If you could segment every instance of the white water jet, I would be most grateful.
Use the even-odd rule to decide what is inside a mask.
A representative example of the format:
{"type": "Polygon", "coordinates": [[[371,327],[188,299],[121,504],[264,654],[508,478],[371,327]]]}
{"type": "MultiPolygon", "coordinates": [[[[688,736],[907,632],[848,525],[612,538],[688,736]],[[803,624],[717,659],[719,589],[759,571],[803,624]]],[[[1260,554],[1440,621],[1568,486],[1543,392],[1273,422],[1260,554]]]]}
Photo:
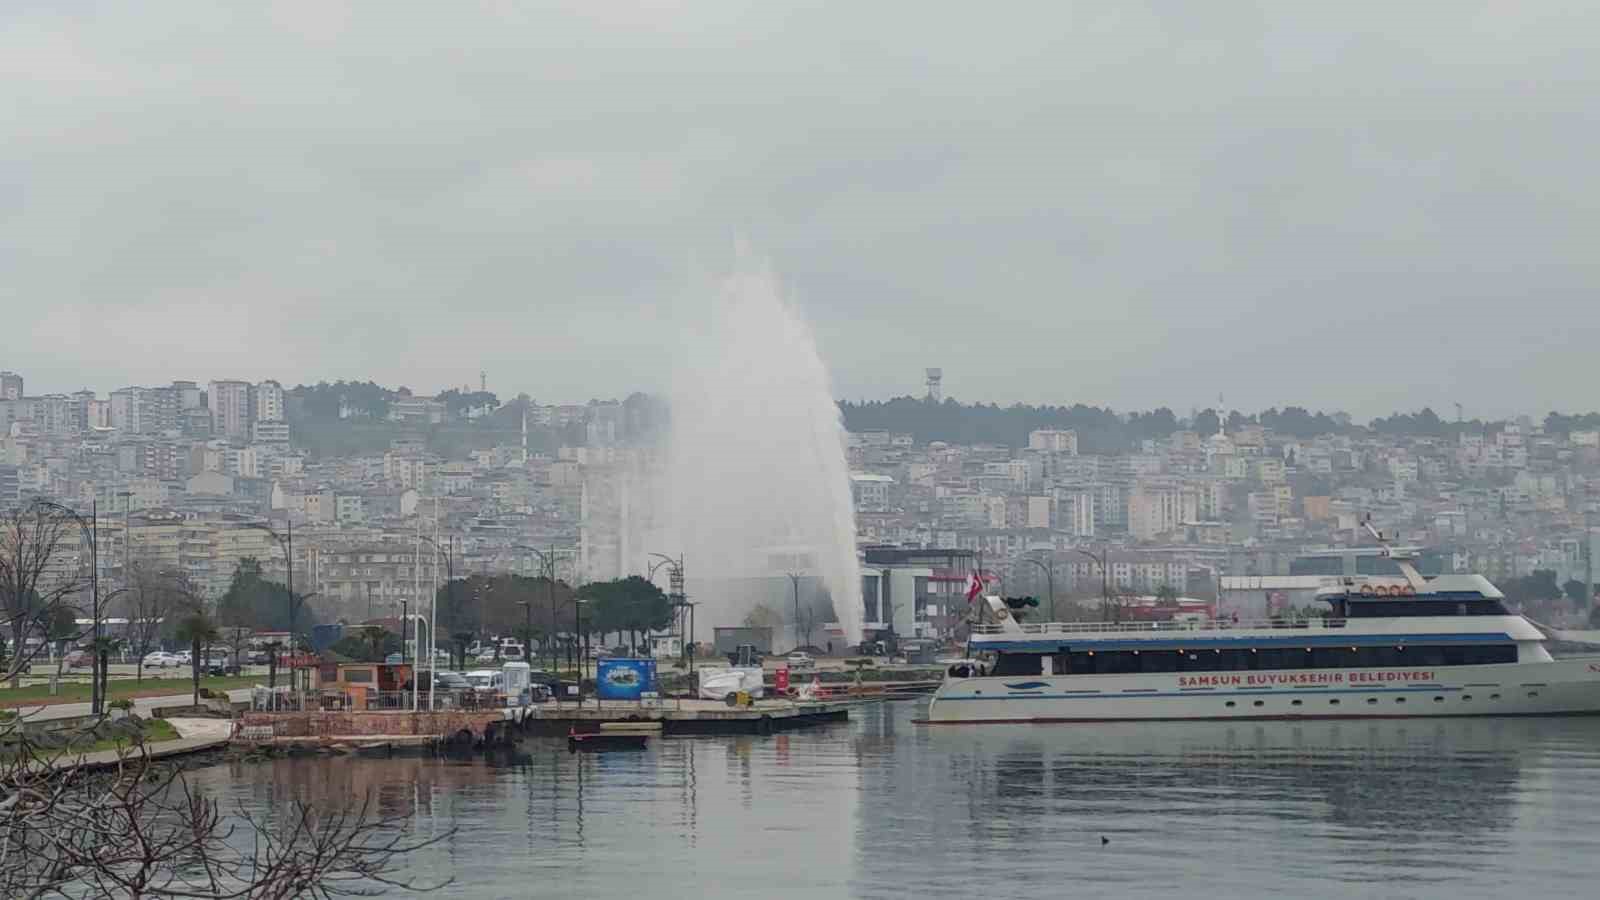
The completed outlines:
{"type": "MultiPolygon", "coordinates": [[[[708,636],[711,625],[737,625],[763,597],[748,579],[772,579],[796,568],[819,580],[828,592],[848,645],[861,641],[862,615],[854,517],[842,421],[811,331],[784,298],[772,272],[743,258],[737,270],[723,281],[717,297],[685,333],[669,394],[671,423],[663,461],[649,500],[656,512],[650,548],[683,554],[701,636],[708,636]]],[[[774,610],[788,620],[787,605],[774,610]]]]}

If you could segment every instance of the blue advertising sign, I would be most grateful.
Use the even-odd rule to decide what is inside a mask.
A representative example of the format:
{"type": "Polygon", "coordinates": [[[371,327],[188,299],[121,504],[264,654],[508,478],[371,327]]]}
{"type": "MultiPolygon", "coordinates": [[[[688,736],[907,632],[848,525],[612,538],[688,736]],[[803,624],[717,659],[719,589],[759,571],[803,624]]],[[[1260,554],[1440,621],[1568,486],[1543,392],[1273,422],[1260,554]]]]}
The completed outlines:
{"type": "Polygon", "coordinates": [[[652,659],[608,658],[599,660],[597,674],[597,694],[600,699],[629,700],[639,700],[642,695],[656,690],[656,661],[652,659]]]}

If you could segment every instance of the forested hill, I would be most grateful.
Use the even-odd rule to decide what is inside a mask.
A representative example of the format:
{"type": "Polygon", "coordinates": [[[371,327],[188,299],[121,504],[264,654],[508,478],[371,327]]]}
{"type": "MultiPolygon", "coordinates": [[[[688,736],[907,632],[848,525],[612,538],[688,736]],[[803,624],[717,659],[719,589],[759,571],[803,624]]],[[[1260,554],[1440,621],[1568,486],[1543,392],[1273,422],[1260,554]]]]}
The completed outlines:
{"type": "Polygon", "coordinates": [[[846,429],[853,432],[877,430],[912,434],[919,444],[937,440],[960,444],[993,443],[1018,447],[1027,445],[1029,432],[1038,429],[1074,429],[1078,434],[1080,453],[1116,453],[1141,439],[1166,437],[1181,427],[1173,411],[1163,408],[1147,413],[1134,413],[1125,420],[1111,410],[1082,405],[1064,406],[1045,406],[977,404],[968,405],[949,399],[937,404],[909,396],[886,401],[840,402],[840,407],[846,429]]]}
{"type": "MultiPolygon", "coordinates": [[[[852,432],[878,430],[912,434],[919,444],[938,440],[958,444],[989,443],[1026,447],[1029,432],[1038,429],[1073,429],[1078,435],[1080,453],[1118,453],[1145,439],[1162,439],[1187,426],[1203,434],[1215,433],[1219,424],[1217,411],[1209,409],[1197,413],[1192,421],[1181,420],[1168,408],[1119,415],[1111,409],[1081,405],[1053,406],[962,404],[950,398],[935,404],[921,398],[901,397],[886,401],[839,402],[845,427],[852,432]]],[[[1358,432],[1454,439],[1459,432],[1494,433],[1504,427],[1502,422],[1445,421],[1430,409],[1376,419],[1363,428],[1340,413],[1313,412],[1292,406],[1248,415],[1235,411],[1227,413],[1227,430],[1234,431],[1248,424],[1259,424],[1277,433],[1301,438],[1358,432]]],[[[1562,435],[1577,429],[1600,429],[1600,414],[1569,415],[1551,411],[1542,422],[1547,433],[1562,435]]]]}

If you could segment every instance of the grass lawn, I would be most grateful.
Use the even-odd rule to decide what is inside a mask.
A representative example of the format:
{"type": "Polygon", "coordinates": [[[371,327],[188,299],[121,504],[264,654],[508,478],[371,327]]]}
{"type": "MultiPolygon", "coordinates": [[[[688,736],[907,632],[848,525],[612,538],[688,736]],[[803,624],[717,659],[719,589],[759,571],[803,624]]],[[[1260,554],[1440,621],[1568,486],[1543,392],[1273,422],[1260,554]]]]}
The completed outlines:
{"type": "MultiPolygon", "coordinates": [[[[62,757],[59,762],[65,763],[82,754],[123,749],[134,750],[134,745],[126,739],[104,739],[90,742],[82,739],[59,750],[48,750],[38,749],[34,751],[46,758],[62,757]]],[[[173,726],[165,721],[157,719],[144,720],[143,736],[145,745],[153,745],[163,742],[178,740],[181,736],[173,726]]],[[[16,751],[8,750],[0,756],[16,751]]]]}
{"type": "MultiPolygon", "coordinates": [[[[144,740],[146,744],[152,744],[179,739],[180,735],[172,725],[160,719],[149,719],[144,721],[144,740]]],[[[133,746],[126,740],[107,739],[88,743],[74,743],[67,748],[66,752],[73,755],[133,746]]]]}
{"type": "MultiPolygon", "coordinates": [[[[58,694],[51,697],[48,685],[39,684],[13,689],[7,686],[0,687],[0,708],[65,703],[88,702],[91,698],[91,686],[86,683],[62,683],[58,694]]],[[[142,682],[114,678],[108,684],[108,700],[187,694],[192,692],[192,681],[188,679],[146,679],[142,682]]],[[[264,676],[232,676],[228,677],[205,677],[200,680],[201,687],[219,691],[246,688],[265,682],[264,676]]]]}

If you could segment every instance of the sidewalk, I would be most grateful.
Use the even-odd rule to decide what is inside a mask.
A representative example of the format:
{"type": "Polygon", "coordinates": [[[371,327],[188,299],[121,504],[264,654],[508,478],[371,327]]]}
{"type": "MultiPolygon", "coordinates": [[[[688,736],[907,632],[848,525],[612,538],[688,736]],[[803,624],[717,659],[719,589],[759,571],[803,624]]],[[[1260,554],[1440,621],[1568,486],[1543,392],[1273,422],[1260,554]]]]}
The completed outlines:
{"type": "MultiPolygon", "coordinates": [[[[19,707],[13,709],[22,720],[38,722],[69,718],[76,718],[90,715],[90,705],[87,701],[19,707]]],[[[134,700],[134,712],[142,717],[151,717],[153,710],[162,707],[186,705],[192,700],[192,691],[154,697],[142,697],[134,700]]],[[[231,690],[227,693],[232,702],[249,702],[251,694],[250,688],[231,690]]]]}

